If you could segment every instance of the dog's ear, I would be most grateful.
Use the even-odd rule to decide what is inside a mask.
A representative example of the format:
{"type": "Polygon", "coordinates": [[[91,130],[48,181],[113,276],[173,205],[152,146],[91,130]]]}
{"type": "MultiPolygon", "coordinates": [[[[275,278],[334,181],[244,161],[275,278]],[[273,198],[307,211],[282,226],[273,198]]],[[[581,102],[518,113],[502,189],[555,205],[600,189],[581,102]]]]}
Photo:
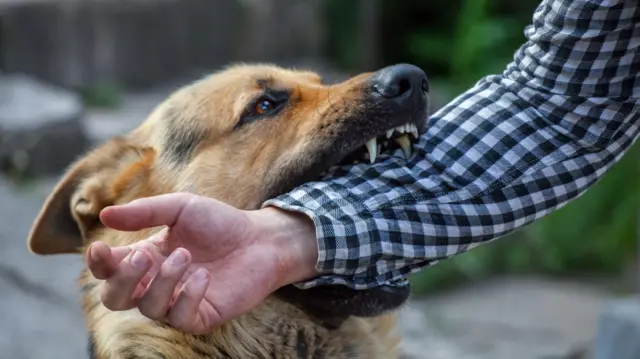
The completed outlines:
{"type": "Polygon", "coordinates": [[[33,253],[42,255],[53,254],[76,253],[82,245],[82,236],[79,228],[72,215],[70,203],[80,181],[82,172],[79,168],[75,168],[68,172],[58,184],[51,195],[47,199],[32,227],[27,240],[29,249],[33,253]]]}
{"type": "Polygon", "coordinates": [[[44,255],[79,253],[88,242],[89,233],[102,226],[99,217],[100,211],[118,200],[123,190],[141,173],[149,169],[155,157],[155,151],[148,149],[139,149],[129,145],[123,140],[117,139],[109,142],[95,150],[71,167],[59,182],[44,204],[30,231],[27,241],[29,250],[35,254],[44,255]]]}

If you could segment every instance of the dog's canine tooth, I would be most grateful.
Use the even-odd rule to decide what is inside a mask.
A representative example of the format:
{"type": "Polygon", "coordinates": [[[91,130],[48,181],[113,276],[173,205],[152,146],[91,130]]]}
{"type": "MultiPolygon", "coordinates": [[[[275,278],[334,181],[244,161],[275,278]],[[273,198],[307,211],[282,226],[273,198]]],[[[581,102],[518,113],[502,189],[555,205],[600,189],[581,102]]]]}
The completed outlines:
{"type": "Polygon", "coordinates": [[[419,136],[418,130],[416,125],[414,124],[410,124],[410,131],[414,138],[418,138],[419,136]]]}
{"type": "Polygon", "coordinates": [[[366,147],[369,154],[370,163],[374,163],[377,155],[378,154],[377,149],[377,140],[376,138],[372,138],[366,142],[366,147]]]}
{"type": "Polygon", "coordinates": [[[396,138],[395,139],[396,142],[401,148],[405,158],[407,159],[411,156],[412,152],[411,140],[410,140],[408,135],[405,134],[401,136],[396,138]]]}

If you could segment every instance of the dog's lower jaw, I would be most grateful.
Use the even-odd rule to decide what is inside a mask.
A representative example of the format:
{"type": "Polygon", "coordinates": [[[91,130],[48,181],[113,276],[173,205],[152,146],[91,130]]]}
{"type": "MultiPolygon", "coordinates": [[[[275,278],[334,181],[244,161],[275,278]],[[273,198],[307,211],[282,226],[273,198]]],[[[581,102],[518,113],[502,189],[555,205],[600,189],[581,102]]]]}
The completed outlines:
{"type": "Polygon", "coordinates": [[[338,329],[350,316],[361,317],[374,317],[382,315],[398,308],[408,300],[410,293],[410,285],[402,286],[382,286],[366,290],[356,290],[340,285],[330,285],[314,287],[305,291],[289,285],[279,289],[273,294],[279,298],[294,305],[302,310],[318,323],[328,329],[338,329]]]}

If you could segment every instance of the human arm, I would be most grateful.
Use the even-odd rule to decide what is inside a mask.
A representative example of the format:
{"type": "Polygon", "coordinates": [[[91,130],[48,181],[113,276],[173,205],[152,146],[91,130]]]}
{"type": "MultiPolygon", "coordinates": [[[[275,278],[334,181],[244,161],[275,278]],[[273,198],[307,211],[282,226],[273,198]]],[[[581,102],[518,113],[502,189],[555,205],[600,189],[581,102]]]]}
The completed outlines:
{"type": "Polygon", "coordinates": [[[131,245],[111,248],[101,242],[95,242],[87,249],[86,260],[88,267],[94,276],[105,281],[101,291],[103,305],[112,310],[126,310],[137,307],[143,315],[153,319],[166,319],[176,328],[196,333],[203,333],[253,308],[267,296],[282,286],[318,275],[313,266],[317,257],[311,222],[302,215],[293,215],[273,208],[259,211],[242,211],[214,199],[185,193],[174,193],[137,200],[122,206],[107,207],[101,214],[101,221],[109,227],[125,231],[134,231],[150,227],[169,226],[149,238],[131,245]]]}
{"type": "Polygon", "coordinates": [[[640,55],[640,7],[633,1],[556,1],[542,1],[534,15],[533,22],[525,31],[527,41],[517,52],[503,74],[487,77],[429,118],[429,130],[414,148],[414,155],[406,162],[400,152],[373,165],[357,165],[346,172],[340,169],[332,179],[307,184],[264,204],[306,214],[314,222],[319,254],[316,268],[322,276],[296,284],[304,289],[321,284],[341,284],[360,289],[403,280],[412,272],[500,237],[562,207],[585,192],[611,168],[637,138],[639,133],[640,55]]]}

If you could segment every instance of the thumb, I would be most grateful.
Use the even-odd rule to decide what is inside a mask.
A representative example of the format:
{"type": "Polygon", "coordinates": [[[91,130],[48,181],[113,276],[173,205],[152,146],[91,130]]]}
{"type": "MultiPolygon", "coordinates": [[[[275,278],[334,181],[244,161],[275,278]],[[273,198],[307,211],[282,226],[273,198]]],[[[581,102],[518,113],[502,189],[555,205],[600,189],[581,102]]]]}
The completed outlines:
{"type": "Polygon", "coordinates": [[[173,226],[179,218],[181,213],[194,197],[194,195],[186,193],[173,193],[145,198],[135,200],[127,204],[107,207],[100,212],[100,219],[104,225],[113,229],[127,231],[135,231],[147,228],[162,226],[173,226]]]}

